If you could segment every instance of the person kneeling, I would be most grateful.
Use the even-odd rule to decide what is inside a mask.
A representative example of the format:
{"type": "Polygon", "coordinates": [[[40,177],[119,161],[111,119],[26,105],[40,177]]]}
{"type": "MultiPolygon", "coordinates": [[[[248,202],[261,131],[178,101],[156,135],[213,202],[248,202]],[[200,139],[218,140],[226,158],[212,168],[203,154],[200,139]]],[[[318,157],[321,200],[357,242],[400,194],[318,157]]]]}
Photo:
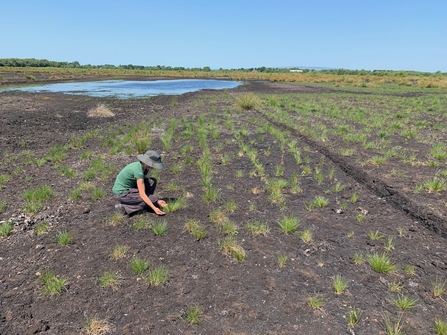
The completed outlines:
{"type": "Polygon", "coordinates": [[[138,211],[149,208],[153,210],[156,215],[164,215],[165,213],[157,207],[167,207],[167,202],[160,200],[154,194],[157,183],[155,178],[149,177],[149,173],[153,168],[158,169],[164,169],[165,167],[161,160],[160,154],[157,151],[149,150],[142,154],[137,155],[138,161],[129,164],[123,168],[117,176],[112,190],[120,204],[114,207],[123,209],[129,215],[138,211]]]}

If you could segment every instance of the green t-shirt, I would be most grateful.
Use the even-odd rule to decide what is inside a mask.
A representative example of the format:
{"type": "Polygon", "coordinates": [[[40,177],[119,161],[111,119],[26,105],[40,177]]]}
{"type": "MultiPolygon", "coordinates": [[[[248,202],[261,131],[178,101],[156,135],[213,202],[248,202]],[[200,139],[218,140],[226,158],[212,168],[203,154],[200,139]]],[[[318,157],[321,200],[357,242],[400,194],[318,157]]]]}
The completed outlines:
{"type": "Polygon", "coordinates": [[[136,184],[137,179],[144,179],[144,173],[143,168],[141,162],[137,161],[129,164],[123,168],[116,178],[115,183],[112,189],[113,193],[117,195],[121,195],[127,192],[131,188],[137,188],[137,182],[136,184]]]}

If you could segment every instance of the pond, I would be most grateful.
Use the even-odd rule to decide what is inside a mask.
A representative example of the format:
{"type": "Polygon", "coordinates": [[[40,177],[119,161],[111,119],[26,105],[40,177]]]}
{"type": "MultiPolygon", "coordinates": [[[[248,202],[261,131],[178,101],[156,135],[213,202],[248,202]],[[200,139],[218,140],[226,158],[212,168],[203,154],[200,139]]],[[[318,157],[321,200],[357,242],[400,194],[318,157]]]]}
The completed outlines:
{"type": "Polygon", "coordinates": [[[10,88],[7,90],[15,90],[27,92],[45,92],[60,93],[76,95],[87,95],[97,97],[116,97],[122,99],[140,97],[154,96],[163,94],[170,95],[177,95],[207,89],[219,90],[224,89],[232,89],[242,84],[242,82],[223,80],[185,79],[179,79],[175,80],[134,81],[118,80],[114,80],[87,82],[76,82],[49,84],[17,88],[10,88]]]}

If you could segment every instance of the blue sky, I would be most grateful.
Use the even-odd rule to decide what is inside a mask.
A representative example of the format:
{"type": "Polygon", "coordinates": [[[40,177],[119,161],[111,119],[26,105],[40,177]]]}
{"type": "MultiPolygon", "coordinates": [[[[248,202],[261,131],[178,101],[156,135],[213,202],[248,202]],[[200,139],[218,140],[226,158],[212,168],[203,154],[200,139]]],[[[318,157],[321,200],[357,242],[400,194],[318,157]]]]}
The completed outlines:
{"type": "Polygon", "coordinates": [[[315,0],[311,1],[291,0],[227,0],[223,1],[201,0],[31,0],[0,0],[0,58],[34,58],[58,61],[77,61],[82,64],[128,64],[152,66],[159,65],[192,67],[235,68],[301,66],[372,70],[377,69],[395,70],[438,71],[447,72],[447,1],[441,0],[315,0]]]}

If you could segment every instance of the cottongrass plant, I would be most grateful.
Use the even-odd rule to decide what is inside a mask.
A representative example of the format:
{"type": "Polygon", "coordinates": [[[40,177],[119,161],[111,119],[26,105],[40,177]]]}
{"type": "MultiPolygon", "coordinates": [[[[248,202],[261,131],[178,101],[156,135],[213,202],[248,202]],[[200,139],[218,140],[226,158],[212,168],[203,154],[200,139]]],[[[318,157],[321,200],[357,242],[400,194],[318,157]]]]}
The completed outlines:
{"type": "Polygon", "coordinates": [[[348,285],[348,281],[344,280],[342,276],[339,274],[338,274],[334,276],[333,281],[333,286],[334,290],[337,295],[341,294],[344,292],[348,285]]]}
{"type": "Polygon", "coordinates": [[[157,265],[150,268],[144,280],[148,285],[153,286],[160,286],[164,284],[168,281],[169,272],[167,268],[163,265],[157,265]]]}
{"type": "Polygon", "coordinates": [[[395,271],[396,267],[394,263],[392,263],[388,255],[384,253],[380,254],[378,253],[374,253],[368,257],[368,260],[371,267],[375,272],[382,273],[390,273],[395,271]]]}
{"type": "Polygon", "coordinates": [[[226,238],[222,240],[218,240],[218,244],[220,248],[223,253],[231,255],[234,258],[239,261],[244,261],[246,258],[246,252],[236,241],[233,236],[227,236],[226,238]]]}
{"type": "MultiPolygon", "coordinates": [[[[50,226],[49,225],[47,222],[39,222],[34,228],[34,232],[36,236],[40,236],[45,234],[48,230],[50,226]]],[[[0,234],[1,236],[1,232],[0,234]]]]}
{"type": "Polygon", "coordinates": [[[397,298],[393,299],[392,300],[393,304],[402,310],[405,311],[416,307],[416,301],[417,303],[418,299],[412,299],[405,295],[400,294],[397,298]]]}
{"type": "Polygon", "coordinates": [[[432,285],[432,292],[434,297],[440,297],[446,292],[447,288],[447,280],[444,280],[440,279],[437,277],[435,281],[431,283],[432,285]]]}
{"type": "Polygon", "coordinates": [[[13,230],[14,229],[14,225],[11,222],[7,221],[0,225],[0,237],[5,238],[9,236],[13,230]]]}
{"type": "Polygon", "coordinates": [[[168,225],[167,221],[164,220],[160,222],[152,222],[150,226],[152,230],[156,236],[160,236],[164,234],[167,230],[168,229],[168,225]]]}
{"type": "Polygon", "coordinates": [[[94,318],[87,320],[85,326],[82,330],[80,334],[83,335],[104,335],[109,333],[114,330],[114,328],[112,324],[105,320],[99,319],[99,318],[95,316],[94,318]]]}
{"type": "Polygon", "coordinates": [[[352,328],[357,325],[360,320],[361,314],[362,313],[358,310],[354,309],[355,310],[350,310],[348,313],[348,325],[352,328]]]}
{"type": "Polygon", "coordinates": [[[46,295],[52,296],[56,296],[60,295],[63,289],[67,284],[68,282],[66,278],[56,276],[53,271],[49,270],[45,270],[41,275],[40,278],[44,285],[44,289],[43,294],[46,295]]]}
{"type": "Polygon", "coordinates": [[[201,312],[199,306],[194,306],[189,308],[188,308],[186,312],[186,319],[190,324],[197,325],[199,324],[201,312]]]}
{"type": "Polygon", "coordinates": [[[124,245],[118,244],[113,249],[110,255],[110,256],[113,260],[117,260],[125,258],[128,250],[128,247],[124,245]]]}
{"type": "Polygon", "coordinates": [[[318,294],[317,295],[311,296],[307,298],[306,299],[307,304],[313,309],[321,309],[324,305],[324,301],[322,297],[318,294]]]}
{"type": "Polygon", "coordinates": [[[261,100],[259,97],[252,93],[245,93],[241,95],[236,99],[236,106],[242,110],[246,110],[244,111],[255,109],[261,104],[261,100]]]}
{"type": "Polygon", "coordinates": [[[447,335],[447,322],[444,321],[440,319],[436,319],[435,322],[434,330],[436,335],[447,335]]]}
{"type": "Polygon", "coordinates": [[[252,221],[254,222],[248,222],[245,226],[246,229],[253,235],[261,235],[265,236],[270,232],[270,228],[269,228],[267,223],[265,223],[257,221],[252,221]]]}
{"type": "Polygon", "coordinates": [[[310,243],[312,241],[313,235],[311,231],[309,230],[304,230],[298,234],[301,240],[305,243],[310,243]]]}
{"type": "Polygon", "coordinates": [[[168,201],[167,204],[168,206],[163,208],[163,211],[167,213],[175,212],[175,211],[186,208],[187,206],[187,199],[183,197],[177,198],[179,199],[168,201]]]}
{"type": "Polygon", "coordinates": [[[107,289],[109,288],[115,291],[117,290],[120,283],[120,277],[118,273],[110,270],[104,272],[101,276],[97,278],[97,284],[102,288],[107,289]]]}
{"type": "Polygon", "coordinates": [[[283,219],[278,222],[278,226],[279,225],[281,229],[285,234],[294,233],[296,230],[300,225],[300,221],[298,218],[291,216],[284,216],[283,219]]]}
{"type": "Polygon", "coordinates": [[[277,261],[280,267],[284,267],[285,266],[288,259],[289,258],[285,255],[278,255],[277,257],[277,261]]]}
{"type": "Polygon", "coordinates": [[[72,233],[69,232],[65,230],[66,231],[59,231],[56,236],[56,242],[60,245],[65,246],[71,243],[73,237],[72,233]]]}
{"type": "Polygon", "coordinates": [[[149,261],[146,260],[141,258],[135,257],[137,258],[133,258],[130,263],[130,267],[132,271],[135,275],[138,275],[144,272],[149,266],[149,261]]]}
{"type": "Polygon", "coordinates": [[[207,236],[207,232],[206,228],[197,221],[195,220],[188,220],[185,224],[185,229],[189,232],[195,237],[197,241],[199,241],[203,239],[207,236]]]}

